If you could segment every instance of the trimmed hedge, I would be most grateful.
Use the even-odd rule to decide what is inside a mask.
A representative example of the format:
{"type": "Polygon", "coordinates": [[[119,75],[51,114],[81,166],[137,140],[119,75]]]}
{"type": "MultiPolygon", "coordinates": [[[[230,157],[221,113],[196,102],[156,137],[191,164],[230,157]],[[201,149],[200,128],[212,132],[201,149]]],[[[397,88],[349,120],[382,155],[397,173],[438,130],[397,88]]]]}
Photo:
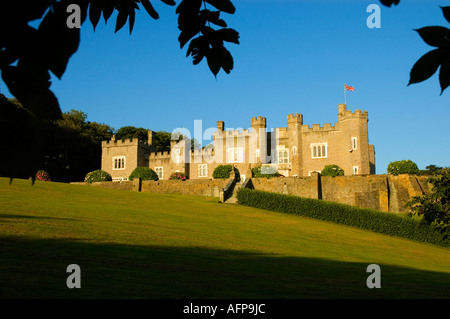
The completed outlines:
{"type": "Polygon", "coordinates": [[[322,171],[321,170],[321,175],[324,176],[333,176],[331,177],[340,176],[344,176],[344,170],[339,167],[338,165],[333,164],[331,165],[326,165],[322,171]]]}
{"type": "Polygon", "coordinates": [[[156,181],[159,179],[157,173],[153,170],[147,167],[136,167],[132,172],[129,177],[130,182],[131,181],[135,178],[143,180],[152,180],[156,181]]]}
{"type": "Polygon", "coordinates": [[[343,204],[321,200],[261,191],[242,188],[237,191],[238,204],[248,206],[279,212],[292,214],[327,221],[363,229],[387,235],[396,236],[423,242],[435,244],[443,246],[450,246],[450,241],[449,234],[440,232],[427,225],[408,216],[382,212],[377,210],[361,208],[343,204]]]}
{"type": "Polygon", "coordinates": [[[240,179],[240,175],[239,170],[231,165],[220,165],[216,167],[212,175],[214,179],[227,178],[231,177],[230,176],[230,174],[234,167],[235,177],[235,178],[238,182],[240,179]]]}
{"type": "Polygon", "coordinates": [[[105,171],[104,171],[100,169],[93,171],[86,174],[85,179],[84,181],[88,183],[98,182],[111,181],[112,181],[112,178],[110,174],[105,171]]]}
{"type": "Polygon", "coordinates": [[[387,169],[387,173],[396,176],[400,174],[416,174],[416,175],[420,174],[420,170],[418,168],[417,164],[413,162],[410,160],[403,160],[399,161],[389,162],[387,169]]]}
{"type": "Polygon", "coordinates": [[[278,172],[271,167],[265,167],[263,168],[260,166],[251,169],[252,173],[252,177],[258,178],[261,177],[269,178],[274,177],[279,177],[280,175],[278,172]]]}

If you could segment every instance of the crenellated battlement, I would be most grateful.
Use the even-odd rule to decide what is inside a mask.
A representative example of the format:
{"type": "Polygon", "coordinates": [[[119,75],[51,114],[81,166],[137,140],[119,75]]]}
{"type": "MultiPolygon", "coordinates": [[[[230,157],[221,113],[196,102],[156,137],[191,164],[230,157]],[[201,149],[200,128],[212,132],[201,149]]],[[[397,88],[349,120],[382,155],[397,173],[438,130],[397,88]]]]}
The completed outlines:
{"type": "Polygon", "coordinates": [[[318,132],[335,131],[336,129],[336,127],[332,125],[330,124],[332,123],[326,123],[322,126],[319,124],[313,124],[312,126],[306,125],[302,125],[302,132],[308,133],[311,132],[318,132]]]}
{"type": "Polygon", "coordinates": [[[162,151],[160,152],[151,152],[149,155],[149,159],[163,159],[170,158],[170,156],[171,156],[169,151],[162,151]]]}
{"type": "Polygon", "coordinates": [[[150,146],[147,141],[142,141],[136,138],[128,139],[117,139],[115,135],[113,135],[111,139],[111,140],[102,141],[102,147],[107,147],[128,146],[139,146],[148,147],[150,146]]]}
{"type": "Polygon", "coordinates": [[[266,126],[266,118],[261,116],[259,116],[251,118],[251,127],[254,127],[259,128],[257,127],[265,128],[266,126]]]}
{"type": "Polygon", "coordinates": [[[351,110],[347,110],[347,109],[345,104],[340,104],[339,106],[338,121],[339,121],[347,119],[368,119],[368,112],[357,109],[353,112],[351,110]]]}
{"type": "Polygon", "coordinates": [[[289,114],[287,118],[288,124],[290,125],[294,124],[298,124],[302,125],[303,123],[303,118],[302,114],[298,113],[294,113],[296,114],[289,114]]]}

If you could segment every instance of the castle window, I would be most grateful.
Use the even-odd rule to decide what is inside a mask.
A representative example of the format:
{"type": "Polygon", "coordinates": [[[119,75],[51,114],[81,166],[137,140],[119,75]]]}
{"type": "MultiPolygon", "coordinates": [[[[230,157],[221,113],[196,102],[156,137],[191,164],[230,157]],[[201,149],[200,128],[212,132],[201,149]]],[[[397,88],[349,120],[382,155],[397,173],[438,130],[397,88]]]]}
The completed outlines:
{"type": "Polygon", "coordinates": [[[242,147],[240,148],[229,148],[227,151],[227,163],[242,163],[243,161],[243,149],[242,147]]]}
{"type": "Polygon", "coordinates": [[[358,175],[359,171],[359,170],[358,166],[354,166],[353,169],[354,175],[358,175]]]}
{"type": "Polygon", "coordinates": [[[278,151],[278,163],[289,163],[289,152],[285,150],[283,151],[278,151]]]}
{"type": "Polygon", "coordinates": [[[352,149],[357,149],[357,137],[352,137],[352,149]]]}
{"type": "Polygon", "coordinates": [[[326,158],[327,156],[327,143],[314,143],[316,144],[311,144],[311,152],[312,158],[326,158]]]}
{"type": "Polygon", "coordinates": [[[113,169],[116,170],[125,169],[125,156],[122,156],[118,157],[113,157],[113,169]]]}
{"type": "Polygon", "coordinates": [[[292,149],[293,156],[294,155],[298,154],[297,153],[297,147],[294,146],[292,149]]]}
{"type": "Polygon", "coordinates": [[[155,167],[155,171],[158,176],[159,179],[163,179],[163,167],[155,167]]]}
{"type": "Polygon", "coordinates": [[[207,177],[208,175],[208,173],[207,164],[200,164],[198,167],[198,177],[207,177]]]}

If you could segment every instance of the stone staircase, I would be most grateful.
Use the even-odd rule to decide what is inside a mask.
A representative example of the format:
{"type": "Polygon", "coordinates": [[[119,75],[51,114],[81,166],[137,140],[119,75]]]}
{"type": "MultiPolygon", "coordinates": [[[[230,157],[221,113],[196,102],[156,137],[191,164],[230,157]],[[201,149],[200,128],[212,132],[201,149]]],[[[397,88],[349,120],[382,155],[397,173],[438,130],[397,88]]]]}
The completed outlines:
{"type": "Polygon", "coordinates": [[[237,202],[237,193],[238,189],[240,189],[242,185],[241,183],[236,183],[233,190],[232,195],[223,203],[236,204],[237,202]]]}

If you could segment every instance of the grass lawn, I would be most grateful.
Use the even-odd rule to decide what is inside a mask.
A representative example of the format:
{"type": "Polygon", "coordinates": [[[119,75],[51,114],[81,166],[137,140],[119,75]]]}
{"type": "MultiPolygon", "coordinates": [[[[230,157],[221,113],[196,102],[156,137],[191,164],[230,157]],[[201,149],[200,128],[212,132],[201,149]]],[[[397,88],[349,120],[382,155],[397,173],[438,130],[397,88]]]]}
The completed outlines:
{"type": "Polygon", "coordinates": [[[450,249],[383,235],[321,221],[230,204],[220,204],[216,198],[142,193],[105,189],[94,187],[46,182],[37,182],[33,187],[28,180],[15,180],[9,186],[9,179],[0,178],[0,296],[4,298],[339,298],[450,298],[450,249]],[[66,287],[67,267],[72,263],[81,267],[81,289],[70,289],[66,287]],[[366,285],[368,264],[378,264],[381,268],[381,289],[369,289],[366,285]]]}

